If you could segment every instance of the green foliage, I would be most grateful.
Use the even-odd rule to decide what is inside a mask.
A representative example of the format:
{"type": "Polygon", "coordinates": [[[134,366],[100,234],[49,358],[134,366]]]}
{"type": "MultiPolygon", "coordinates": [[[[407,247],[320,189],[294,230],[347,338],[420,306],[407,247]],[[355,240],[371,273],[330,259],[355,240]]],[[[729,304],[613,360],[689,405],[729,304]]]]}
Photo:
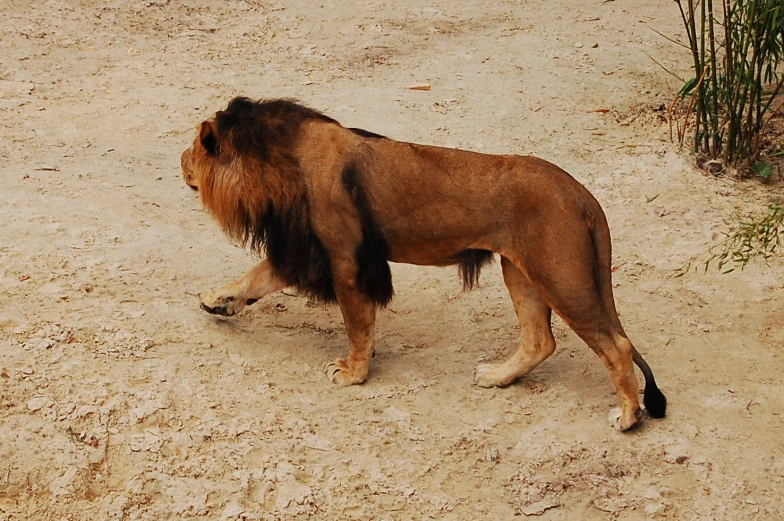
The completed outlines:
{"type": "MultiPolygon", "coordinates": [[[[778,68],[784,55],[784,0],[721,0],[721,12],[715,11],[713,0],[676,0],[687,32],[689,48],[692,54],[694,77],[685,83],[679,94],[679,98],[692,97],[678,136],[682,143],[688,128],[693,130],[693,150],[712,159],[720,159],[726,164],[753,165],[759,157],[762,137],[766,129],[772,102],[781,90],[784,76],[778,68]]],[[[768,170],[764,169],[757,174],[764,178],[768,170]]]]}
{"type": "Polygon", "coordinates": [[[676,273],[675,277],[681,277],[691,270],[697,264],[702,264],[706,272],[713,264],[723,273],[730,273],[737,267],[743,268],[754,258],[768,259],[780,250],[784,233],[784,208],[781,203],[773,203],[768,206],[766,211],[763,215],[743,217],[737,212],[732,218],[729,231],[725,235],[724,239],[710,248],[707,259],[700,261],[699,256],[693,258],[676,273]]]}
{"type": "Polygon", "coordinates": [[[751,166],[751,170],[757,174],[762,180],[767,181],[772,176],[773,172],[773,164],[763,161],[758,161],[751,166]]]}

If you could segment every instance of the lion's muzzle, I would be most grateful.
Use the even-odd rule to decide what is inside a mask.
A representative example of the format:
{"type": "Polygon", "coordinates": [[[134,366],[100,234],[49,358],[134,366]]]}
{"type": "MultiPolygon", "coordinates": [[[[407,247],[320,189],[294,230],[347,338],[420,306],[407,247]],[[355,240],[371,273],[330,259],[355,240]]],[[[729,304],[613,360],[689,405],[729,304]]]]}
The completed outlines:
{"type": "Polygon", "coordinates": [[[192,156],[193,152],[193,147],[190,147],[181,154],[181,168],[184,181],[192,190],[198,191],[199,188],[198,183],[194,174],[192,166],[193,160],[192,156]]]}

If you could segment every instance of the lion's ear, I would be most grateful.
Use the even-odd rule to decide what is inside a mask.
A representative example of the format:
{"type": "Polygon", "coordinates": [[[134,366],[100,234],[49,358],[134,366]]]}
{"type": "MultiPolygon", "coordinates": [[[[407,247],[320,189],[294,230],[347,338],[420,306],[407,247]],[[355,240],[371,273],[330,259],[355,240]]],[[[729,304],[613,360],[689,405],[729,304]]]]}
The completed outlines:
{"type": "Polygon", "coordinates": [[[207,152],[211,155],[219,155],[219,144],[217,130],[214,121],[205,121],[201,123],[199,134],[199,141],[207,152]]]}

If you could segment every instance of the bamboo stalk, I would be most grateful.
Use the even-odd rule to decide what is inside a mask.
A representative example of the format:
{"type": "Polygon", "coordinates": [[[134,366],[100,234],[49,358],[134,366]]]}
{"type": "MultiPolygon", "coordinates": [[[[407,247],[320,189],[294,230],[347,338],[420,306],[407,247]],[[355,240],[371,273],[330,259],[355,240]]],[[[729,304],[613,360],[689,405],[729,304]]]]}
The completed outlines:
{"type": "Polygon", "coordinates": [[[784,72],[777,69],[784,57],[784,1],[776,0],[676,0],[687,36],[695,73],[700,76],[694,87],[691,101],[681,124],[676,129],[677,138],[682,147],[692,116],[694,117],[694,150],[714,158],[722,157],[727,164],[750,163],[759,158],[762,134],[768,130],[770,119],[766,117],[774,100],[784,89],[784,72]],[[771,82],[776,85],[769,98],[763,89],[763,85],[771,82]],[[719,20],[715,9],[721,7],[723,19],[719,20]]]}

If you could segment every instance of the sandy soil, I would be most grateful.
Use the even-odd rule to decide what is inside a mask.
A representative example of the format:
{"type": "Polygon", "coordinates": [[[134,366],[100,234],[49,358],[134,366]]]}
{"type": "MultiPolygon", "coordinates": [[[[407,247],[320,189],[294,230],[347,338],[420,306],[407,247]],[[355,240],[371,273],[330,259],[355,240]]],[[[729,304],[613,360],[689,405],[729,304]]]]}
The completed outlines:
{"type": "Polygon", "coordinates": [[[177,1],[4,0],[0,44],[0,441],[0,520],[318,519],[437,520],[507,519],[538,515],[543,519],[784,519],[784,384],[784,264],[780,260],[727,275],[708,273],[673,280],[672,272],[718,237],[730,212],[782,194],[780,189],[701,175],[670,141],[657,107],[670,101],[679,84],[645,54],[685,76],[689,61],[684,51],[656,34],[681,35],[675,4],[644,0],[569,2],[564,0],[307,2],[177,1]],[[464,294],[454,270],[393,266],[397,297],[377,321],[378,352],[366,385],[336,389],[320,371],[323,364],[347,351],[340,311],[280,293],[227,321],[201,312],[192,294],[226,283],[256,261],[224,238],[179,177],[179,154],[192,140],[196,125],[239,93],[253,97],[296,97],[342,121],[399,139],[492,152],[536,154],[565,168],[589,187],[606,209],[614,236],[616,298],[627,331],[651,364],[670,403],[669,416],[622,435],[611,429],[605,416],[617,399],[602,363],[559,320],[554,323],[559,350],[530,376],[506,389],[484,390],[472,385],[472,370],[479,361],[504,359],[516,349],[519,331],[497,265],[484,271],[481,288],[464,294]],[[406,89],[420,81],[432,84],[430,92],[406,89]]]}

